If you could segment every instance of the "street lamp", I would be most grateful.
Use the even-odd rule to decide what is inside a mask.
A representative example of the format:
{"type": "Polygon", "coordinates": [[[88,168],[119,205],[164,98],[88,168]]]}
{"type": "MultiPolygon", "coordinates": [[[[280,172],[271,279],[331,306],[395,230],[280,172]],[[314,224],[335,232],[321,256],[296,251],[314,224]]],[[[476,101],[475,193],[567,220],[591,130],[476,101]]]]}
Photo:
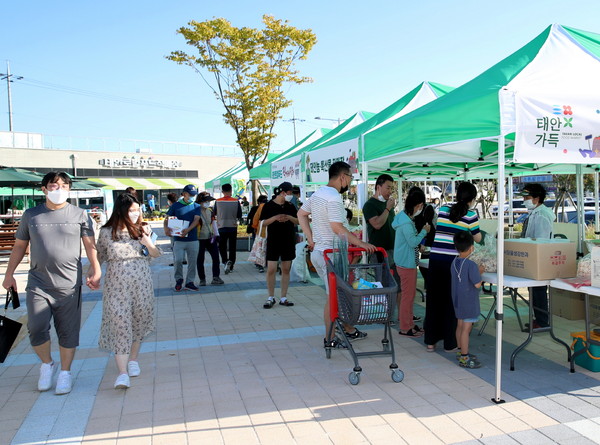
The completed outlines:
{"type": "Polygon", "coordinates": [[[337,122],[338,127],[341,123],[341,119],[339,118],[335,119],[319,117],[315,117],[314,119],[319,120],[324,120],[337,122]]]}

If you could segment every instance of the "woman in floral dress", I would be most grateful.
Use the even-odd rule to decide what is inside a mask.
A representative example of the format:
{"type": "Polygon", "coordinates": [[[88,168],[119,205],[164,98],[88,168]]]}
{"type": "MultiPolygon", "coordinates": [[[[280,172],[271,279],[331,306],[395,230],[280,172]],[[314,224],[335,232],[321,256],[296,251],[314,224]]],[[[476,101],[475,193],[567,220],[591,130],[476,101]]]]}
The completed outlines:
{"type": "Polygon", "coordinates": [[[126,193],[119,196],[116,200],[114,210],[110,218],[100,231],[97,245],[99,260],[107,263],[106,272],[104,276],[103,313],[99,344],[100,349],[114,352],[119,375],[115,382],[114,389],[127,389],[130,385],[130,377],[137,377],[140,373],[138,355],[143,338],[154,330],[154,297],[153,282],[149,263],[150,259],[161,255],[160,249],[155,246],[151,238],[151,228],[143,223],[140,205],[136,197],[126,193]]]}

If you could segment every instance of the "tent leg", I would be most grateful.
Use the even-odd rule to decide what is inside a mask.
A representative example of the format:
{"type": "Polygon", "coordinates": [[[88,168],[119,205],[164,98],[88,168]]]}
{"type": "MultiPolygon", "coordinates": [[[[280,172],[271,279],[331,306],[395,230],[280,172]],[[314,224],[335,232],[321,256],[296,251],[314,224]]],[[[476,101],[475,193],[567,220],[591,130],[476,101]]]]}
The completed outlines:
{"type": "Polygon", "coordinates": [[[495,316],[496,322],[496,346],[495,369],[495,396],[491,399],[495,404],[505,403],[501,397],[502,357],[503,311],[504,311],[503,298],[503,288],[504,260],[503,256],[504,248],[504,213],[500,210],[505,200],[506,191],[505,188],[505,138],[502,134],[498,140],[498,202],[497,223],[498,227],[497,232],[497,275],[498,279],[497,286],[497,294],[496,298],[497,304],[495,316]]]}

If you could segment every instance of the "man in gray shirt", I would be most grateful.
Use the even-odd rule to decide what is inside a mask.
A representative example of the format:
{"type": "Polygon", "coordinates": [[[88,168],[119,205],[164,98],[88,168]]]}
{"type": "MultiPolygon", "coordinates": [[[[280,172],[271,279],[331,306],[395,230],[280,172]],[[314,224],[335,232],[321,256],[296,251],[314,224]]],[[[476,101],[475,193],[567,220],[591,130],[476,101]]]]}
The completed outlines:
{"type": "Polygon", "coordinates": [[[54,317],[54,325],[58,336],[61,366],[55,389],[55,394],[68,394],[73,386],[70,369],[79,340],[79,333],[81,318],[81,289],[82,283],[81,240],[84,245],[90,264],[85,283],[94,290],[99,288],[101,271],[97,258],[92,219],[85,211],[66,202],[71,186],[71,179],[65,172],[50,172],[43,177],[41,189],[46,196],[46,202],[26,211],[23,215],[16,234],[16,241],[9,260],[3,284],[4,289],[17,288],[14,273],[30,245],[30,266],[26,291],[29,336],[32,347],[42,362],[37,390],[46,391],[52,387],[54,374],[57,368],[51,356],[50,321],[54,317]]]}

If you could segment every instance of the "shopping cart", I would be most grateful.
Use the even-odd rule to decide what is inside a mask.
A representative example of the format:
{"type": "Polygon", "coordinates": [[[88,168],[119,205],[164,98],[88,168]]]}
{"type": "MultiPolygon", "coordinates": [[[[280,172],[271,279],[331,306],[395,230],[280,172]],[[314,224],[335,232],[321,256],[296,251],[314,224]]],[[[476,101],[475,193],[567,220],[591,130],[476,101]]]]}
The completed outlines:
{"type": "MultiPolygon", "coordinates": [[[[402,382],[405,373],[399,369],[395,361],[395,354],[391,326],[398,288],[390,270],[386,251],[381,248],[377,248],[378,257],[382,258],[381,262],[365,264],[348,264],[348,277],[343,277],[337,273],[331,258],[334,254],[338,253],[337,249],[327,249],[324,253],[328,274],[330,317],[330,324],[327,338],[333,339],[334,330],[338,342],[348,349],[354,361],[354,369],[348,376],[350,384],[357,385],[360,381],[360,376],[362,369],[359,364],[358,357],[381,355],[391,355],[392,361],[389,367],[392,380],[397,383],[402,382]],[[353,325],[384,324],[384,330],[382,342],[382,350],[363,352],[356,352],[349,340],[344,334],[343,322],[353,325]],[[351,284],[361,278],[370,282],[380,282],[383,287],[370,289],[355,289],[351,284]]],[[[365,253],[365,249],[359,248],[348,248],[348,255],[351,259],[357,256],[361,256],[365,253]]],[[[326,358],[331,358],[331,351],[335,347],[325,346],[326,358]]]]}

